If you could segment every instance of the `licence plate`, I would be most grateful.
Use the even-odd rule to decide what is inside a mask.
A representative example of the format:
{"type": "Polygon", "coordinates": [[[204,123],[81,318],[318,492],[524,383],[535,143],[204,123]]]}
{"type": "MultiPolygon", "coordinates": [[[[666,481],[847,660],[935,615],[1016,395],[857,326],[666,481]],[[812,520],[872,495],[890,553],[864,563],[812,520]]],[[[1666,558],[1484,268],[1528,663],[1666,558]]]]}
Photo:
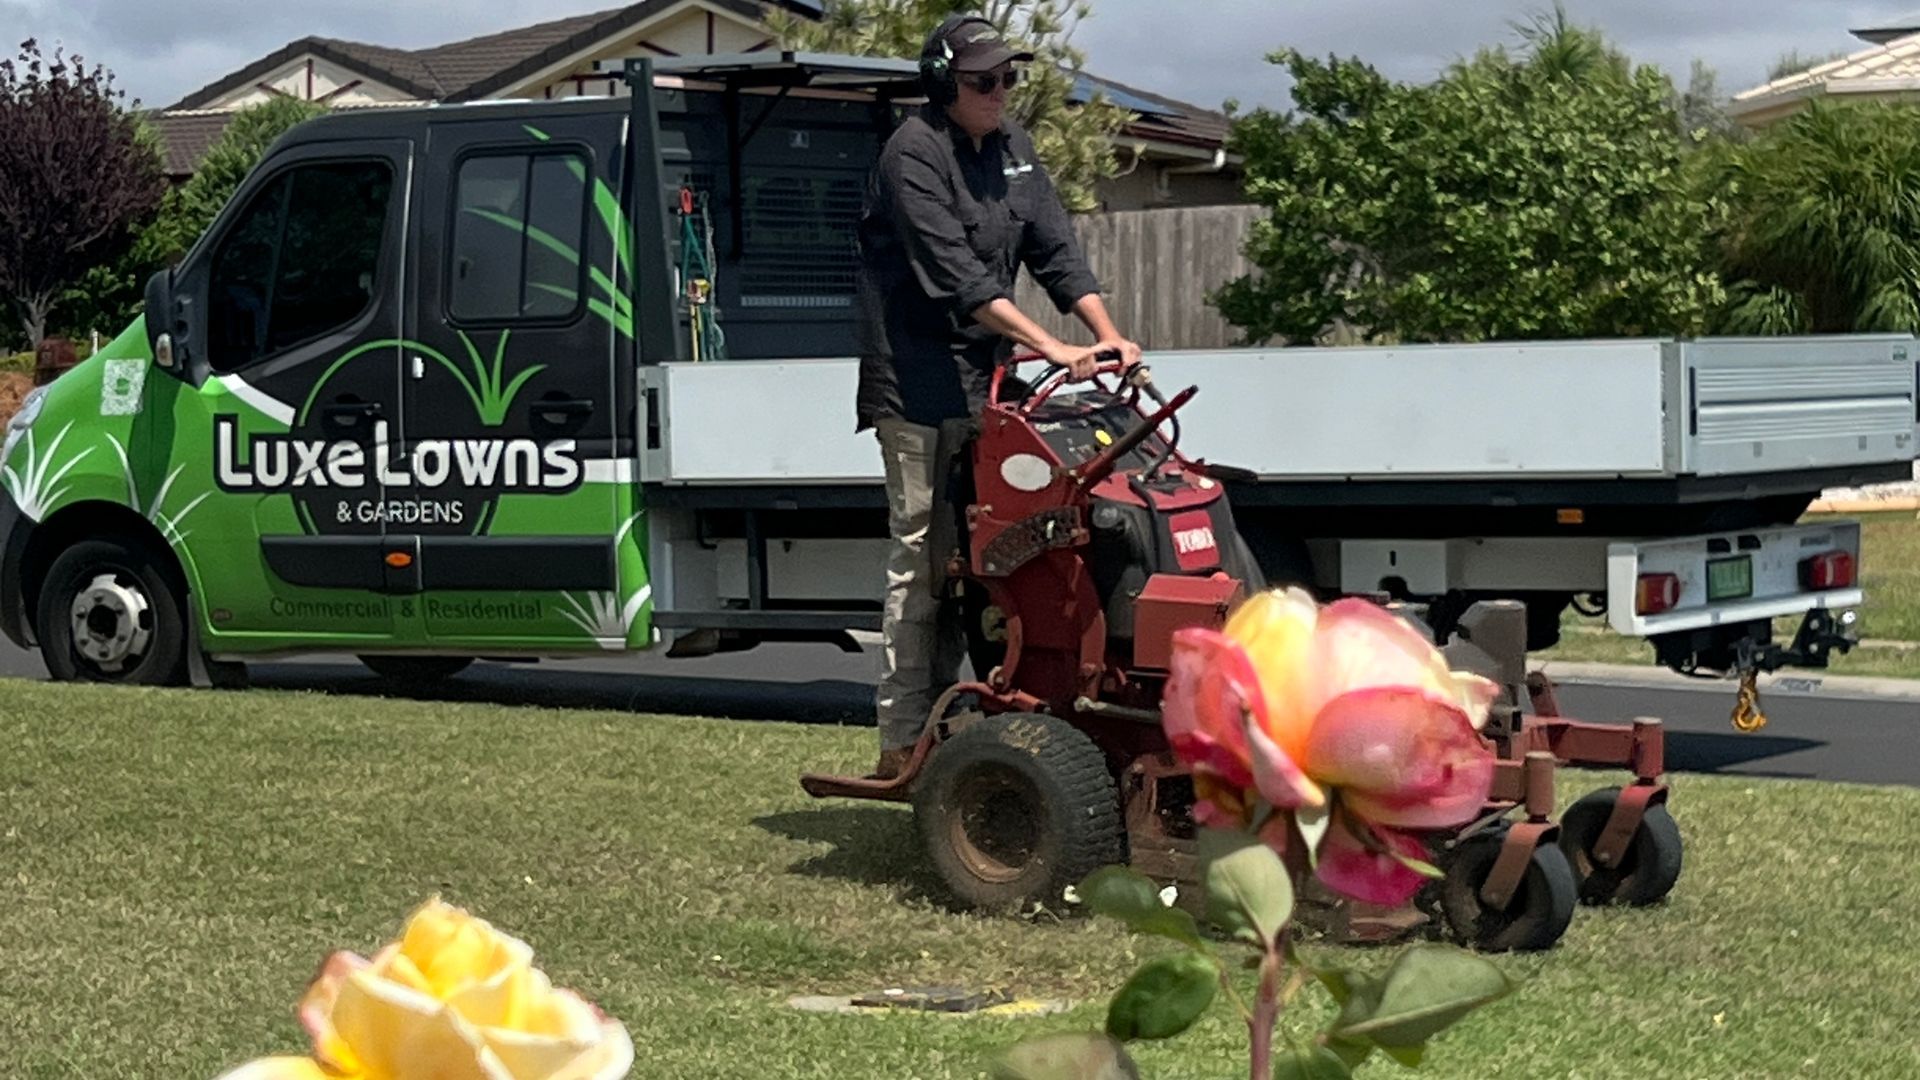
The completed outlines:
{"type": "Polygon", "coordinates": [[[1754,580],[1751,556],[1743,556],[1707,561],[1707,596],[1710,602],[1731,599],[1742,599],[1752,596],[1754,580]]]}

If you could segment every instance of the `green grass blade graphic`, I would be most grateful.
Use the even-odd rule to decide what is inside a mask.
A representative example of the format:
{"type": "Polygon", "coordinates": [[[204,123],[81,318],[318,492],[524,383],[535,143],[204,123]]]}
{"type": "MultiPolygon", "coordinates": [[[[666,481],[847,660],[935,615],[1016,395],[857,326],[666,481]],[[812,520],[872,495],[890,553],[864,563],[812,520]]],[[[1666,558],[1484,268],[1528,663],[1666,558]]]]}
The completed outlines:
{"type": "Polygon", "coordinates": [[[624,337],[632,339],[634,335],[632,316],[614,311],[610,306],[601,300],[591,298],[586,302],[589,311],[607,321],[624,337]]]}
{"type": "Polygon", "coordinates": [[[519,373],[505,389],[498,400],[492,418],[485,421],[491,426],[496,426],[502,422],[512,402],[525,382],[548,365],[540,364],[529,368],[519,373]]]}
{"type": "Polygon", "coordinates": [[[596,178],[594,185],[594,204],[604,226],[614,238],[620,267],[627,280],[633,280],[633,256],[631,231],[614,194],[603,181],[596,178]]]}
{"type": "Polygon", "coordinates": [[[561,240],[542,230],[528,225],[506,214],[481,208],[465,208],[465,212],[506,227],[517,233],[523,233],[531,240],[556,253],[573,265],[579,265],[579,253],[561,240]]]}
{"type": "Polygon", "coordinates": [[[360,345],[344,354],[333,362],[313,385],[296,418],[295,427],[304,424],[317,398],[335,372],[347,363],[375,350],[386,348],[416,351],[432,357],[452,368],[452,362],[433,349],[421,343],[402,339],[382,339],[360,345]]]}
{"type": "Polygon", "coordinates": [[[497,396],[503,375],[503,366],[504,354],[511,332],[510,330],[503,330],[496,346],[490,384],[497,396]]]}

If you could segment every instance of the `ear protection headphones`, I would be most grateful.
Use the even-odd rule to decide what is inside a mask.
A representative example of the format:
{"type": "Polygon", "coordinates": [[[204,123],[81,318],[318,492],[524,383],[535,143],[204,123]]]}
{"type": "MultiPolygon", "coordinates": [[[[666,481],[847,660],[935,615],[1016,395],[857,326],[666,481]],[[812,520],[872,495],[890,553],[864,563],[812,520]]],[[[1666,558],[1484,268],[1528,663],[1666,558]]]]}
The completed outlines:
{"type": "Polygon", "coordinates": [[[962,27],[970,23],[978,23],[997,30],[990,21],[976,15],[953,15],[942,21],[927,38],[919,62],[920,83],[930,103],[939,106],[948,106],[958,99],[958,87],[951,68],[954,53],[949,38],[962,27]]]}

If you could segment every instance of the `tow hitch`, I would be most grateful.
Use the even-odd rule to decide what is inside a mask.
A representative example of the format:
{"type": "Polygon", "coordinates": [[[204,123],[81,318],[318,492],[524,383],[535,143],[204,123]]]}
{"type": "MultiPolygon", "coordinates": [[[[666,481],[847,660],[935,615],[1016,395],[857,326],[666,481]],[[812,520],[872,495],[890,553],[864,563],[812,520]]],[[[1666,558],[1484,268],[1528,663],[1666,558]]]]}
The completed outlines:
{"type": "Polygon", "coordinates": [[[1768,721],[1760,705],[1758,676],[1788,667],[1827,668],[1832,652],[1848,653],[1858,642],[1856,612],[1816,609],[1806,612],[1791,644],[1783,647],[1771,641],[1772,625],[1766,621],[1676,633],[1654,641],[1660,660],[1678,673],[1707,678],[1734,676],[1740,681],[1730,722],[1736,730],[1749,734],[1764,727],[1768,721]]]}

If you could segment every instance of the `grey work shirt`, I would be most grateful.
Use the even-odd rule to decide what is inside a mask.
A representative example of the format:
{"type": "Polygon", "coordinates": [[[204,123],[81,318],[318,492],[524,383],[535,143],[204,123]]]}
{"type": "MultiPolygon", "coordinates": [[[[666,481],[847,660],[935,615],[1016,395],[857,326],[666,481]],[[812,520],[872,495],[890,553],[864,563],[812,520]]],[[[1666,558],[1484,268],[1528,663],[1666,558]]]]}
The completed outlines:
{"type": "Polygon", "coordinates": [[[973,320],[971,312],[997,298],[1011,298],[1019,267],[1024,264],[1062,313],[1099,287],[1077,244],[1069,218],[1025,131],[1009,120],[983,139],[980,148],[938,108],[928,107],[905,121],[890,138],[868,180],[858,232],[860,257],[855,313],[861,362],[857,408],[857,430],[888,416],[931,426],[979,410],[993,366],[1011,351],[1011,342],[973,320]]]}

